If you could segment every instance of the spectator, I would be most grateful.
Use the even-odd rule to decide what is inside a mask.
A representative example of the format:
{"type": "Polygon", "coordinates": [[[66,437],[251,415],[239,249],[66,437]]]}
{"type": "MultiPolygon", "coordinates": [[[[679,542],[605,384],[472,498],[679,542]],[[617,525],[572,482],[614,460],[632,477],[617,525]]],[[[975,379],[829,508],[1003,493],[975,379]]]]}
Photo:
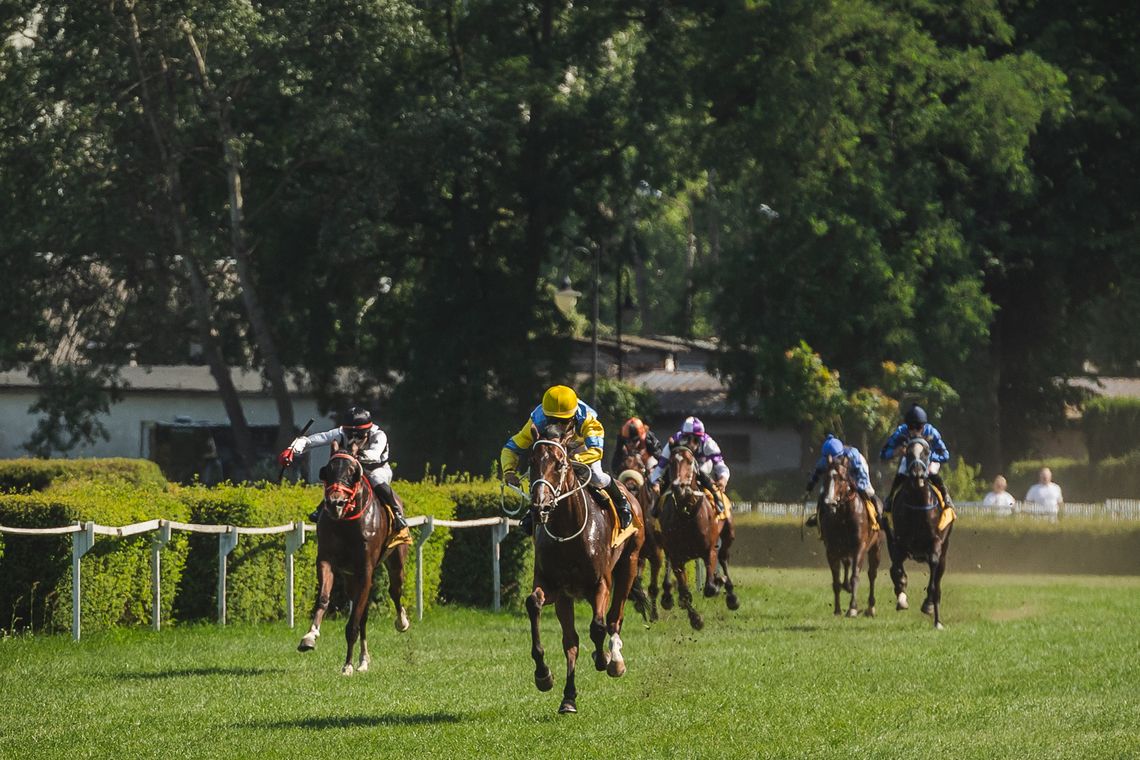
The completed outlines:
{"type": "Polygon", "coordinates": [[[1025,497],[1025,501],[1034,505],[1033,511],[1050,516],[1055,521],[1064,502],[1061,488],[1057,484],[1052,482],[1052,473],[1048,467],[1043,467],[1039,473],[1038,482],[1030,487],[1025,497]]]}
{"type": "Polygon", "coordinates": [[[1002,514],[1011,514],[1015,506],[1015,501],[1011,494],[1007,492],[1007,480],[1002,475],[998,475],[993,482],[992,490],[984,496],[983,506],[992,509],[995,513],[1002,514]]]}

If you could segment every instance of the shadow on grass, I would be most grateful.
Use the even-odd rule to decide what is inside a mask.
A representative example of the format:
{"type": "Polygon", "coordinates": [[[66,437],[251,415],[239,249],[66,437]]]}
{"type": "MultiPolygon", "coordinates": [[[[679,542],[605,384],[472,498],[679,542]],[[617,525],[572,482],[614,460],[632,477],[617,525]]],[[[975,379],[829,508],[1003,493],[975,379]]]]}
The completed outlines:
{"type": "Polygon", "coordinates": [[[125,681],[135,681],[160,680],[178,678],[219,676],[234,677],[252,677],[270,674],[285,673],[285,669],[277,668],[227,667],[203,667],[199,668],[188,668],[169,670],[125,672],[113,674],[115,679],[125,681]]]}
{"type": "Polygon", "coordinates": [[[358,727],[385,726],[403,726],[459,723],[463,721],[462,717],[449,713],[436,712],[430,713],[362,715],[300,718],[289,720],[265,721],[254,721],[237,725],[247,728],[268,729],[286,729],[290,728],[311,729],[336,729],[358,727]]]}

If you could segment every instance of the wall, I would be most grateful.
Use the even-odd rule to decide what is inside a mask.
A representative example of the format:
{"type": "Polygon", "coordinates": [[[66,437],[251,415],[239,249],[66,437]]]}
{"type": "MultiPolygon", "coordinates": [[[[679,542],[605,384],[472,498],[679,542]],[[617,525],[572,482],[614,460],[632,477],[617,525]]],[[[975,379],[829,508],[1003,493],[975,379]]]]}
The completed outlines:
{"type": "MultiPolygon", "coordinates": [[[[790,428],[773,429],[762,427],[759,423],[739,420],[720,420],[713,418],[702,418],[708,432],[721,446],[726,458],[726,463],[734,474],[760,475],[782,470],[799,468],[800,450],[800,435],[790,428]],[[733,445],[733,437],[747,436],[749,449],[747,461],[742,461],[740,447],[733,445]]],[[[685,416],[661,415],[653,430],[663,441],[679,429],[685,416]]]]}

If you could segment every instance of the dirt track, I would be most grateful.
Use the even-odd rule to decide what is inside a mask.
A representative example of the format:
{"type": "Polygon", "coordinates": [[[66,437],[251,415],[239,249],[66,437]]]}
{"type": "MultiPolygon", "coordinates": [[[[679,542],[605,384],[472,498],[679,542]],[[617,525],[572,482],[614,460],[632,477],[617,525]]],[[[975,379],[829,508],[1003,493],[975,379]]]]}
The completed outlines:
{"type": "MultiPolygon", "coordinates": [[[[1026,530],[991,522],[970,524],[960,521],[952,535],[948,567],[955,572],[1092,574],[1101,575],[1140,575],[1140,525],[1108,531],[1067,527],[1063,530],[1026,530]]],[[[798,526],[782,522],[738,525],[736,542],[732,549],[734,563],[751,566],[784,567],[827,567],[822,544],[814,530],[806,529],[802,543],[798,526]]]]}

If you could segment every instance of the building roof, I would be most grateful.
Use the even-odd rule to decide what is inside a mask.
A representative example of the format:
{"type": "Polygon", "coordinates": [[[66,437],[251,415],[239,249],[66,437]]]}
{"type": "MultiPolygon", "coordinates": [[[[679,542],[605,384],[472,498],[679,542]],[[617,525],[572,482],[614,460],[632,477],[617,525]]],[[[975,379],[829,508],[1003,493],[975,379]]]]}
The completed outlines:
{"type": "Polygon", "coordinates": [[[1111,377],[1098,376],[1094,377],[1079,377],[1071,379],[1068,383],[1072,386],[1088,390],[1097,395],[1112,398],[1140,398],[1140,378],[1126,377],[1111,377]]]}
{"type": "MultiPolygon", "coordinates": [[[[218,387],[208,367],[199,365],[169,365],[148,367],[140,366],[125,366],[120,369],[120,376],[129,391],[156,392],[199,393],[217,394],[218,387]]],[[[250,395],[268,393],[268,389],[259,372],[244,369],[230,368],[231,377],[238,392],[250,395]]],[[[0,388],[38,388],[40,384],[24,370],[18,369],[0,373],[0,388]]],[[[307,383],[298,382],[299,373],[289,373],[287,380],[290,392],[300,394],[307,393],[307,383]]]]}
{"type": "Polygon", "coordinates": [[[666,414],[694,414],[711,417],[745,417],[738,405],[728,400],[728,386],[709,372],[697,370],[653,370],[631,376],[629,382],[645,388],[653,393],[659,404],[660,412],[666,414]]]}

